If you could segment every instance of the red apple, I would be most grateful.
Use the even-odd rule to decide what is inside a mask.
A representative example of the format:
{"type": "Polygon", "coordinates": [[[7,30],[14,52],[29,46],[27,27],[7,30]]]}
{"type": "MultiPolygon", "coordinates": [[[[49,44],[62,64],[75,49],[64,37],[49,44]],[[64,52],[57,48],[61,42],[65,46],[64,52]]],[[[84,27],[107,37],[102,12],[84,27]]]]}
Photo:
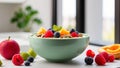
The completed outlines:
{"type": "Polygon", "coordinates": [[[0,54],[6,59],[11,60],[14,54],[19,54],[20,52],[20,48],[18,43],[14,40],[10,39],[10,36],[8,39],[1,42],[0,45],[0,54]]]}

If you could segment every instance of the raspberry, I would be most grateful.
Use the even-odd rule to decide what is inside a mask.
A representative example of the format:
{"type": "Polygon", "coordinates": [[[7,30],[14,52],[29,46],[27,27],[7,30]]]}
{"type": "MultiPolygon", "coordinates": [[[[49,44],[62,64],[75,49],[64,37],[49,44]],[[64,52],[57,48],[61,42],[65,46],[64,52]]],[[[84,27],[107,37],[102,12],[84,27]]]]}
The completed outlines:
{"type": "Polygon", "coordinates": [[[106,52],[102,52],[99,54],[103,55],[103,56],[105,59],[107,63],[108,61],[109,54],[106,52]]]}
{"type": "Polygon", "coordinates": [[[50,30],[48,30],[45,34],[44,36],[45,38],[52,37],[54,36],[53,32],[50,30]]]}
{"type": "Polygon", "coordinates": [[[114,62],[115,59],[113,54],[112,56],[111,53],[108,58],[109,63],[110,62],[114,62]]]}
{"type": "Polygon", "coordinates": [[[106,61],[104,57],[102,56],[104,55],[98,54],[95,58],[95,60],[96,64],[101,65],[105,65],[106,61]]]}
{"type": "Polygon", "coordinates": [[[90,50],[87,50],[86,55],[90,57],[94,58],[95,54],[92,50],[88,49],[90,50]]]}
{"type": "Polygon", "coordinates": [[[76,32],[72,32],[71,35],[73,37],[78,37],[80,35],[76,32]]]}
{"type": "Polygon", "coordinates": [[[13,64],[18,66],[23,65],[21,64],[25,61],[24,60],[20,55],[21,54],[15,54],[12,58],[12,62],[13,64]]]}
{"type": "Polygon", "coordinates": [[[85,58],[85,62],[87,65],[91,65],[93,62],[93,58],[91,57],[87,57],[85,58]]]}

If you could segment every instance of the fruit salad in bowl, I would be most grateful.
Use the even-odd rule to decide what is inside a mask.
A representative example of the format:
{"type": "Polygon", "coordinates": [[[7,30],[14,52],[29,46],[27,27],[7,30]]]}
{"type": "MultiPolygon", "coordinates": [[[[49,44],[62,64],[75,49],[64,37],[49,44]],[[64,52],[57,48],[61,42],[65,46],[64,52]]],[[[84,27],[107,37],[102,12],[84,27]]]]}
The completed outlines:
{"type": "Polygon", "coordinates": [[[37,54],[42,57],[49,61],[56,62],[64,62],[72,60],[74,58],[79,55],[85,50],[88,45],[89,41],[89,36],[87,34],[81,33],[80,33],[74,29],[68,30],[63,28],[59,26],[54,25],[52,28],[48,29],[46,29],[42,27],[38,30],[39,31],[29,37],[29,39],[30,45],[37,54]]]}

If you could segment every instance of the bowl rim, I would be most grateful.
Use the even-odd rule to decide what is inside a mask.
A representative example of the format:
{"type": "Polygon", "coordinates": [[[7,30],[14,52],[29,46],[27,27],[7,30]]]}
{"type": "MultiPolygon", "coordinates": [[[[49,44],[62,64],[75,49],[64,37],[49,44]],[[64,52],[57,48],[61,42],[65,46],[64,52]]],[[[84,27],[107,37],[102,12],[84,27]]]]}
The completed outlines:
{"type": "Polygon", "coordinates": [[[28,37],[30,38],[34,38],[39,39],[43,39],[56,40],[67,40],[78,39],[89,38],[89,35],[84,33],[82,33],[83,35],[83,37],[79,37],[69,38],[41,38],[36,36],[36,33],[33,34],[28,37]]]}

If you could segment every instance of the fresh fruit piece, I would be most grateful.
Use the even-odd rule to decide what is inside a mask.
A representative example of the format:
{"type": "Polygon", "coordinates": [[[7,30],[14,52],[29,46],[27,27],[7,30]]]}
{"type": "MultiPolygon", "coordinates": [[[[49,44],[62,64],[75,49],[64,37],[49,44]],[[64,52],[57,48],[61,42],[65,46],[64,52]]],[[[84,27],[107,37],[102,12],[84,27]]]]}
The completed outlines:
{"type": "Polygon", "coordinates": [[[108,52],[106,53],[110,54],[114,55],[115,59],[119,59],[120,57],[120,44],[111,44],[113,45],[104,46],[98,49],[99,52],[108,52]]]}
{"type": "Polygon", "coordinates": [[[67,35],[71,33],[67,30],[63,28],[59,31],[61,36],[63,35],[67,35]]]}
{"type": "Polygon", "coordinates": [[[110,54],[108,58],[109,63],[110,62],[114,62],[115,58],[114,55],[110,54]]]}
{"type": "Polygon", "coordinates": [[[37,56],[37,55],[33,49],[31,48],[30,48],[27,53],[34,58],[37,56]]]}
{"type": "Polygon", "coordinates": [[[22,64],[24,61],[21,55],[19,54],[15,54],[12,58],[12,62],[13,64],[18,66],[22,65],[22,64]]]}
{"type": "Polygon", "coordinates": [[[21,52],[20,54],[24,60],[24,61],[27,60],[27,59],[30,55],[26,52],[21,52]]]}
{"type": "Polygon", "coordinates": [[[75,32],[75,29],[72,28],[70,31],[70,33],[75,32]]]}
{"type": "Polygon", "coordinates": [[[46,33],[46,29],[42,27],[41,27],[37,33],[37,35],[45,34],[46,33]]]}
{"type": "Polygon", "coordinates": [[[73,37],[78,37],[80,35],[76,32],[72,32],[71,35],[73,37]]]}
{"type": "Polygon", "coordinates": [[[92,50],[88,49],[90,50],[87,50],[86,55],[90,57],[94,58],[95,54],[92,50]]]}
{"type": "Polygon", "coordinates": [[[24,65],[26,66],[30,66],[30,62],[29,61],[25,61],[24,65]]]}
{"type": "Polygon", "coordinates": [[[53,25],[53,30],[55,31],[59,31],[63,28],[61,26],[53,25]]]}
{"type": "Polygon", "coordinates": [[[2,66],[2,61],[0,59],[0,66],[2,66]]]}
{"type": "Polygon", "coordinates": [[[59,38],[60,37],[60,33],[59,32],[55,32],[54,35],[55,38],[59,38]]]}
{"type": "Polygon", "coordinates": [[[19,44],[14,40],[10,39],[10,36],[8,39],[1,42],[0,45],[0,54],[6,59],[11,60],[14,54],[19,54],[20,50],[19,44]]]}
{"type": "Polygon", "coordinates": [[[109,54],[106,52],[102,52],[99,54],[103,55],[103,56],[105,59],[107,63],[108,61],[109,54]]]}
{"type": "Polygon", "coordinates": [[[28,57],[27,61],[32,62],[34,61],[34,58],[32,57],[28,57]]]}
{"type": "Polygon", "coordinates": [[[56,32],[51,28],[47,29],[50,30],[54,33],[56,32]]]}
{"type": "Polygon", "coordinates": [[[93,58],[91,57],[87,57],[85,58],[85,62],[87,65],[91,65],[93,62],[93,58]]]}
{"type": "Polygon", "coordinates": [[[50,30],[48,30],[45,34],[44,36],[45,38],[52,37],[54,36],[53,32],[50,30]]]}
{"type": "Polygon", "coordinates": [[[95,60],[96,64],[101,65],[105,65],[106,61],[104,57],[102,56],[104,55],[98,54],[95,58],[95,60]]]}

